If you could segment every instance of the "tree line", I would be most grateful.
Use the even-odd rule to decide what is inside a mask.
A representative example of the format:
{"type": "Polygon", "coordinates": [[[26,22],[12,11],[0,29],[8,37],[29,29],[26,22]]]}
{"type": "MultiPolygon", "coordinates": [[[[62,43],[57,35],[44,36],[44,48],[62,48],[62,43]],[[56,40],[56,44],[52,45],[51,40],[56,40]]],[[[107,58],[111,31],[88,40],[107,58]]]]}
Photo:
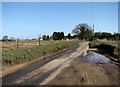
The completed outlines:
{"type": "Polygon", "coordinates": [[[77,35],[78,39],[84,40],[88,40],[91,41],[89,40],[102,39],[115,40],[120,40],[120,33],[116,33],[112,34],[108,32],[94,32],[94,29],[93,31],[92,27],[85,23],[81,23],[83,24],[79,24],[75,27],[76,28],[71,31],[76,35],[77,35]]]}
{"type": "Polygon", "coordinates": [[[115,40],[120,40],[120,34],[118,33],[110,34],[112,33],[106,32],[95,32],[94,37],[96,39],[102,39],[115,40]]]}
{"type": "MultiPolygon", "coordinates": [[[[75,27],[76,28],[72,30],[72,34],[73,34],[75,35],[71,35],[71,33],[67,33],[69,34],[66,36],[65,36],[63,31],[61,32],[53,32],[52,36],[48,35],[44,35],[41,37],[40,35],[38,39],[40,40],[42,38],[44,40],[51,40],[49,39],[58,40],[63,40],[70,39],[68,40],[73,39],[77,39],[90,41],[94,39],[101,39],[116,40],[120,40],[120,34],[118,33],[110,34],[112,33],[106,32],[94,32],[94,29],[93,31],[92,27],[85,23],[80,23],[82,24],[79,24],[75,27]]],[[[13,37],[8,38],[8,37],[6,34],[4,37],[3,35],[2,41],[14,41],[17,40],[13,37]]],[[[38,40],[36,39],[31,39],[34,40],[38,40]]]]}

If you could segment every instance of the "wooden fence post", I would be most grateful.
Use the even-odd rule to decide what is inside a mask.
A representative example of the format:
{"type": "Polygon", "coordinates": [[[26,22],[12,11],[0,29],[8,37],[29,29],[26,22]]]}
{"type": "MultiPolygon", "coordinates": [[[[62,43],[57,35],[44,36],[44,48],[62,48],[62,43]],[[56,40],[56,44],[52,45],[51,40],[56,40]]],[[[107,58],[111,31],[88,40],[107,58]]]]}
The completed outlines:
{"type": "Polygon", "coordinates": [[[40,42],[40,37],[39,40],[39,47],[41,45],[40,42]]]}
{"type": "Polygon", "coordinates": [[[17,37],[17,47],[18,49],[19,45],[18,39],[19,40],[17,37]]]}

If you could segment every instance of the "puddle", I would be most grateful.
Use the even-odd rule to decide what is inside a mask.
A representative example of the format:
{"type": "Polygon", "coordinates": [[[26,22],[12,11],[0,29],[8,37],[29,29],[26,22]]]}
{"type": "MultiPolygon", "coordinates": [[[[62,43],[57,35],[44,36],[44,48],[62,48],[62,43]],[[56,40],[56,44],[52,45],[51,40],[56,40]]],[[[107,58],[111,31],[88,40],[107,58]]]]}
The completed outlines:
{"type": "Polygon", "coordinates": [[[90,51],[89,51],[87,55],[82,57],[78,57],[73,61],[82,62],[88,62],[99,63],[97,62],[102,63],[110,63],[110,60],[106,57],[100,54],[90,51]]]}

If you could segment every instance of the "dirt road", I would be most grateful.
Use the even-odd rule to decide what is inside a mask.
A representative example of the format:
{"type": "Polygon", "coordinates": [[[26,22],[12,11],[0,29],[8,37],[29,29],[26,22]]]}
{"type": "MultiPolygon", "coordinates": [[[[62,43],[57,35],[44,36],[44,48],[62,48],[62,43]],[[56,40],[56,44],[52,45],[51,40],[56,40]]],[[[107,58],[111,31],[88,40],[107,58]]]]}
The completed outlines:
{"type": "Polygon", "coordinates": [[[114,67],[114,65],[102,64],[99,65],[91,63],[87,63],[85,62],[83,63],[75,62],[76,61],[72,62],[70,66],[66,68],[63,69],[62,72],[61,72],[53,79],[49,82],[48,81],[47,85],[62,85],[60,84],[65,85],[118,85],[118,71],[117,67],[114,67]]]}
{"type": "MultiPolygon", "coordinates": [[[[3,81],[3,85],[61,85],[62,82],[62,85],[96,85],[100,84],[105,85],[103,84],[109,85],[114,84],[114,85],[118,84],[118,68],[116,65],[109,63],[106,62],[102,63],[101,61],[102,59],[100,58],[95,59],[94,62],[91,62],[91,56],[89,56],[81,57],[80,54],[81,56],[86,49],[87,49],[86,47],[88,43],[81,43],[79,47],[72,49],[69,50],[58,56],[53,57],[45,60],[41,62],[41,61],[35,64],[30,65],[30,66],[20,70],[14,73],[2,77],[3,81]]],[[[104,61],[105,59],[103,57],[104,61]]]]}

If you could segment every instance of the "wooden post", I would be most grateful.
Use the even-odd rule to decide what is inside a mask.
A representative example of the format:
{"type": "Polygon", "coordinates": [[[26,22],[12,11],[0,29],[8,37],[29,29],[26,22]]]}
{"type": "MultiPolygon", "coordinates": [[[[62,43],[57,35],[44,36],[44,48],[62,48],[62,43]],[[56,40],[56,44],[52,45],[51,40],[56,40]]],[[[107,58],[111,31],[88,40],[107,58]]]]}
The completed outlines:
{"type": "Polygon", "coordinates": [[[19,46],[18,40],[19,40],[17,37],[17,49],[19,46]]]}
{"type": "Polygon", "coordinates": [[[40,42],[41,36],[40,34],[38,38],[39,40],[39,46],[41,46],[40,42]]]}
{"type": "Polygon", "coordinates": [[[40,45],[40,37],[39,39],[39,47],[40,45]]]}

